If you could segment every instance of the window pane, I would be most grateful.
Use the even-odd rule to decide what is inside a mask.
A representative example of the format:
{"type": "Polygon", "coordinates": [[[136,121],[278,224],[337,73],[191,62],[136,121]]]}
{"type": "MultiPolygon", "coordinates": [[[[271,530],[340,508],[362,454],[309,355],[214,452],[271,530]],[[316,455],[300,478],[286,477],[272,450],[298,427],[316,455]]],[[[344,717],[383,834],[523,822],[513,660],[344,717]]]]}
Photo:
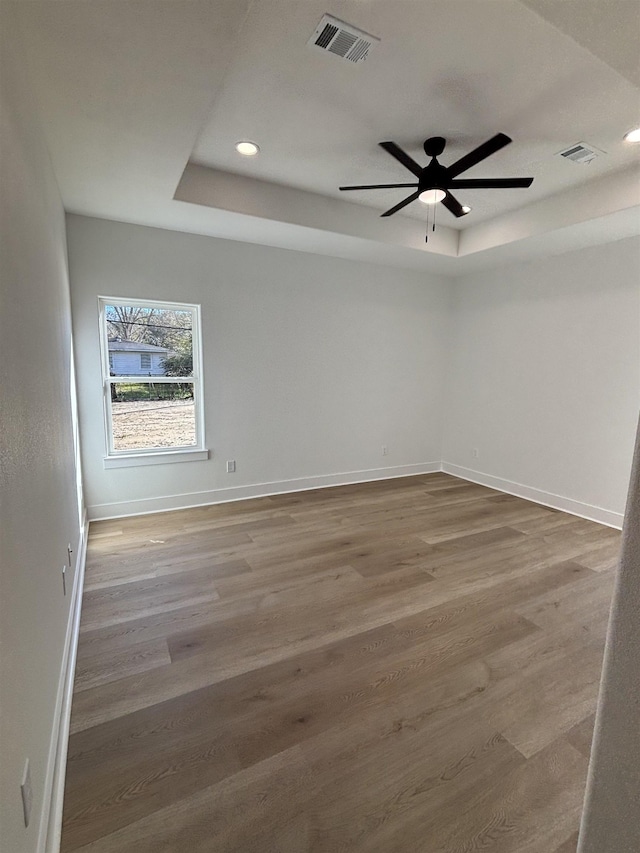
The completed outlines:
{"type": "Polygon", "coordinates": [[[192,312],[187,310],[173,310],[135,305],[106,305],[105,310],[110,376],[191,376],[193,372],[192,312]]]}
{"type": "Polygon", "coordinates": [[[111,384],[111,401],[113,444],[114,450],[129,450],[192,446],[196,445],[196,431],[193,387],[192,383],[167,383],[157,382],[121,383],[111,384]]]}

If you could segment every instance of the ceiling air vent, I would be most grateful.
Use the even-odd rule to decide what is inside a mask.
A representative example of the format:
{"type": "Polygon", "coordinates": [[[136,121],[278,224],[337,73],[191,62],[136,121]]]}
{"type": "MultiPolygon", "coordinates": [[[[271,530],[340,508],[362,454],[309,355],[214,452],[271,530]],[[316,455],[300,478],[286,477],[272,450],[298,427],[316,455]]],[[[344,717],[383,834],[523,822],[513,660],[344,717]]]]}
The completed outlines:
{"type": "Polygon", "coordinates": [[[587,145],[586,143],[581,142],[575,144],[568,148],[558,153],[564,158],[580,164],[587,164],[603,153],[592,146],[587,145]]]}
{"type": "Polygon", "coordinates": [[[336,55],[355,64],[366,60],[372,46],[380,40],[364,32],[329,15],[324,15],[307,44],[316,49],[336,55]]]}

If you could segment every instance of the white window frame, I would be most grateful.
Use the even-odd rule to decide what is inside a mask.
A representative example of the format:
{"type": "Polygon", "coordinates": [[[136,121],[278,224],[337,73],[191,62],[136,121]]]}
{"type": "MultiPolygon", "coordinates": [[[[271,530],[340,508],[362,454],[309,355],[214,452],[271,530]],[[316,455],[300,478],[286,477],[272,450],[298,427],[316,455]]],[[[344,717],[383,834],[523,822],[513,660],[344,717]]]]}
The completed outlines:
{"type": "Polygon", "coordinates": [[[99,330],[105,435],[104,468],[133,467],[140,465],[163,464],[170,462],[195,461],[207,459],[209,454],[204,444],[203,381],[201,315],[200,305],[147,299],[98,296],[99,330]],[[156,308],[160,310],[189,311],[192,317],[192,340],[193,374],[187,377],[110,376],[106,308],[111,305],[156,308]],[[191,383],[193,387],[196,444],[162,448],[147,448],[120,450],[114,448],[112,424],[111,386],[115,384],[148,382],[150,381],[168,383],[191,383]]]}

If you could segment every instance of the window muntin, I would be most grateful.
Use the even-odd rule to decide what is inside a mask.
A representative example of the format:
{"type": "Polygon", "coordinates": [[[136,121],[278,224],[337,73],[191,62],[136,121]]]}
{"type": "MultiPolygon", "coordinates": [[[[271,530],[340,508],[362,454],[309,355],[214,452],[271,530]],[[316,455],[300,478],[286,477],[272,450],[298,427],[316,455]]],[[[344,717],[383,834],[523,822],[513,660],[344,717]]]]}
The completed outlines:
{"type": "Polygon", "coordinates": [[[100,297],[100,335],[101,341],[107,457],[168,451],[203,449],[201,342],[199,305],[100,297]]]}

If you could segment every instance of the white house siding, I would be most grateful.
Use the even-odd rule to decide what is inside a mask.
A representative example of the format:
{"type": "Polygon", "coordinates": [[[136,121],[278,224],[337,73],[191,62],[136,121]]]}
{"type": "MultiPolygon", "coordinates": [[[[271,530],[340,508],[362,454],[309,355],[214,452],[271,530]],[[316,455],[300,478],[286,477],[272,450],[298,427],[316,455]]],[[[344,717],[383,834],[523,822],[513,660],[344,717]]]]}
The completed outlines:
{"type": "Polygon", "coordinates": [[[165,353],[150,353],[150,368],[141,369],[141,357],[142,353],[136,352],[111,352],[110,357],[111,371],[112,375],[129,376],[162,376],[164,373],[162,362],[165,357],[165,353]]]}

